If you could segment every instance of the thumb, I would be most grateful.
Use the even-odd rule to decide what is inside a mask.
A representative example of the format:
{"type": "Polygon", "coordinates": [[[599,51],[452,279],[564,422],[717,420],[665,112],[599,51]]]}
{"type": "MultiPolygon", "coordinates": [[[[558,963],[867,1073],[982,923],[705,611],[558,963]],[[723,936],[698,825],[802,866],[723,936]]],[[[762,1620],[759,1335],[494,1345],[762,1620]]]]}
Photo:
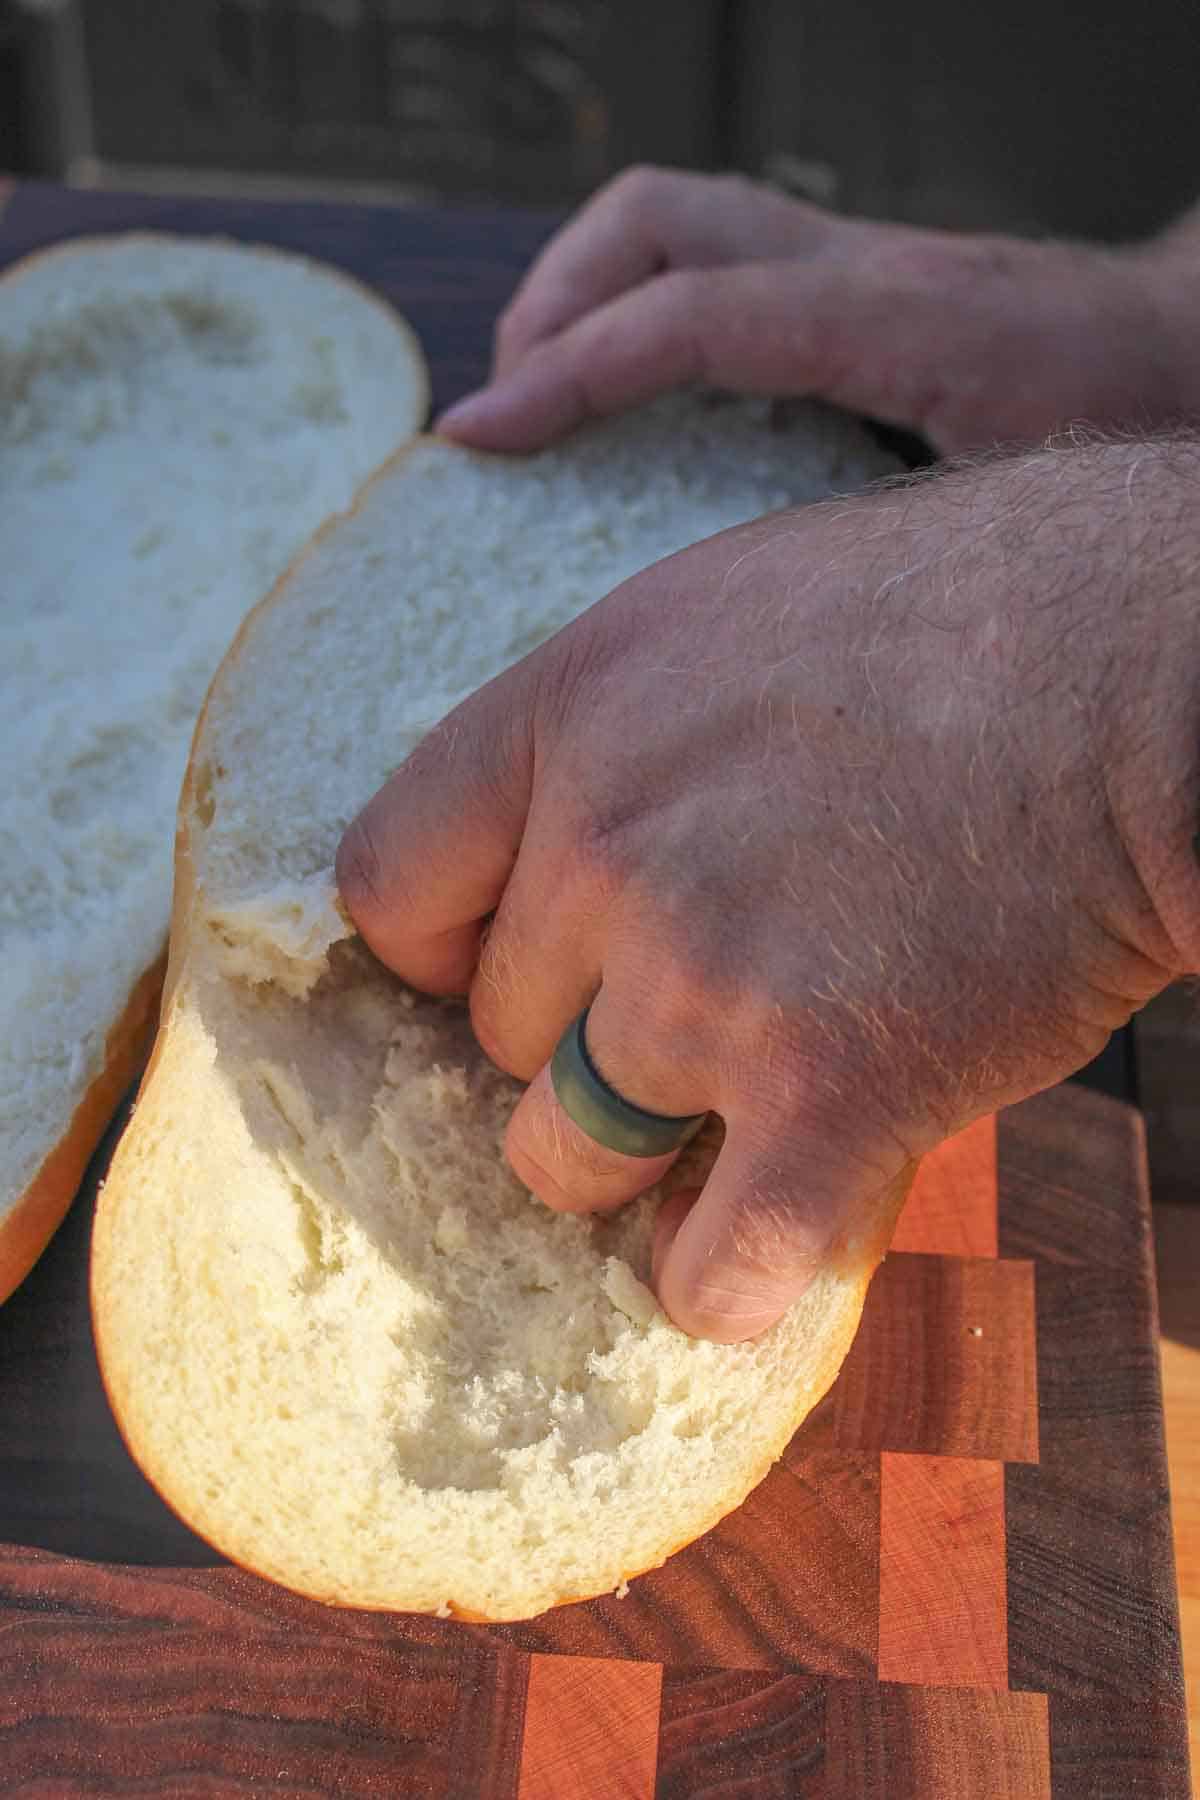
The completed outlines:
{"type": "Polygon", "coordinates": [[[653,1258],[653,1281],[660,1303],[673,1322],[692,1336],[730,1344],[759,1336],[798,1300],[821,1270],[832,1263],[868,1273],[885,1252],[915,1172],[915,1162],[888,1172],[849,1159],[815,1164],[799,1155],[791,1161],[753,1154],[732,1135],[726,1141],[703,1190],[679,1190],[660,1209],[653,1258]]]}
{"type": "Polygon", "coordinates": [[[535,652],[470,696],[425,737],[346,829],[335,858],[338,888],[354,922],[377,957],[416,988],[431,993],[466,993],[477,962],[483,921],[498,903],[516,859],[529,806],[533,773],[532,737],[535,652]]]}

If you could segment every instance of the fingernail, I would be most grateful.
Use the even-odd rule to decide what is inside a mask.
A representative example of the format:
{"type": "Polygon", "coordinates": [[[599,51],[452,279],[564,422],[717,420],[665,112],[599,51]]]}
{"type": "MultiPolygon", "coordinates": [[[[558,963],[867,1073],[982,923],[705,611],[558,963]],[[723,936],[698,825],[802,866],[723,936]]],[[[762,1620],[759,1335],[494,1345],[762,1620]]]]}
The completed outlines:
{"type": "Polygon", "coordinates": [[[494,388],[484,388],[459,400],[439,416],[434,425],[435,432],[453,435],[461,431],[469,431],[479,425],[488,423],[497,409],[494,402],[494,388]]]}

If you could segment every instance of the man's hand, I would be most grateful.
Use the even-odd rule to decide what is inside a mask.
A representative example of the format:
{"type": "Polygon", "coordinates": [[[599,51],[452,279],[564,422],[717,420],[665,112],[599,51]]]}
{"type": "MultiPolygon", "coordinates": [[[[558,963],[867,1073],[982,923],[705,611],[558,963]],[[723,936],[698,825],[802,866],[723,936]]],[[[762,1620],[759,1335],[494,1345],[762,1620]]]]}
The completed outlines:
{"type": "Polygon", "coordinates": [[[531,1083],[512,1119],[506,1149],[516,1173],[551,1207],[579,1211],[617,1206],[661,1176],[671,1158],[645,1162],[601,1150],[560,1109],[546,1068],[564,1027],[589,1002],[588,1046],[603,1075],[627,1098],[658,1113],[719,1112],[727,1137],[704,1193],[666,1214],[656,1280],[666,1311],[689,1332],[730,1341],[759,1333],[800,1293],[837,1237],[870,1220],[900,1170],[972,1117],[1041,1088],[1091,1058],[1116,1026],[1179,971],[1200,967],[1200,876],[1191,847],[1196,807],[1200,450],[1184,443],[1041,453],[863,498],[780,514],[714,537],[640,574],[453,712],[370,803],[340,846],[338,880],[353,915],[375,952],[419,989],[468,993],[477,1037],[496,1063],[531,1083]]]}
{"type": "Polygon", "coordinates": [[[553,239],[522,284],[498,326],[491,385],[441,419],[438,429],[482,449],[529,450],[557,438],[589,418],[619,412],[674,387],[696,382],[742,392],[818,396],[921,434],[942,454],[999,443],[1033,442],[1074,421],[1153,428],[1200,412],[1200,345],[1195,328],[1197,279],[1193,239],[1178,232],[1160,244],[1121,250],[908,228],[839,217],[744,180],[638,168],[612,181],[553,239]]]}

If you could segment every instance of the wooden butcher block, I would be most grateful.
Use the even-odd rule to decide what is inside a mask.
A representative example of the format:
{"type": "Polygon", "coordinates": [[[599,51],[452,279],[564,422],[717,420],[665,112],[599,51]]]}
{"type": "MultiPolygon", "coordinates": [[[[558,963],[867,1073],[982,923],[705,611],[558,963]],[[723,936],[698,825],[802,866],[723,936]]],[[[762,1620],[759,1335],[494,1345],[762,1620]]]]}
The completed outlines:
{"type": "Polygon", "coordinates": [[[327,1610],[225,1565],[176,1523],[126,1459],[100,1391],[86,1320],[86,1200],[0,1318],[0,1793],[39,1795],[258,1794],[577,1800],[773,1796],[810,1800],[1128,1800],[1189,1794],[1140,1124],[1133,1110],[1079,1087],[1064,1087],[968,1131],[925,1164],[838,1384],[761,1486],[716,1530],[617,1596],[559,1609],[527,1624],[495,1627],[327,1610]]]}
{"type": "MultiPolygon", "coordinates": [[[[426,1796],[435,1800],[1049,1800],[1175,1800],[1190,1793],[1157,1359],[1155,1303],[1140,1119],[1130,1107],[1070,1084],[972,1128],[925,1164],[838,1384],[748,1502],[706,1537],[616,1595],[504,1627],[328,1610],[226,1565],[170,1515],[124,1453],[98,1380],[87,1313],[87,1249],[99,1153],[85,1193],[32,1276],[0,1312],[0,1793],[27,1796],[426,1796]]],[[[442,403],[482,376],[491,321],[547,227],[532,216],[156,200],[20,187],[0,223],[0,261],[68,232],[147,224],[260,238],[337,260],[391,294],[421,330],[442,403]]]]}

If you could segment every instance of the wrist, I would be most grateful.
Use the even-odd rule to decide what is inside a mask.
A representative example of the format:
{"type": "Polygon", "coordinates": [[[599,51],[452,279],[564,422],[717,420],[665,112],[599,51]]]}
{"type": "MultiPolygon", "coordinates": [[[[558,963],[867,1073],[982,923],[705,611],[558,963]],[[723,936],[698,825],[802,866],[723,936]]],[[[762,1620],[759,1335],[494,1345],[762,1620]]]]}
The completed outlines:
{"type": "MultiPolygon", "coordinates": [[[[1176,975],[1200,971],[1200,863],[1194,849],[1200,813],[1200,434],[1049,448],[935,476],[927,489],[929,536],[904,549],[906,562],[935,576],[919,607],[936,629],[927,641],[940,661],[933,689],[956,692],[952,729],[968,744],[971,779],[977,788],[986,769],[1007,821],[1008,849],[1046,905],[1069,909],[1082,931],[1124,951],[1114,982],[1136,1005],[1176,975]]],[[[891,590],[900,609],[910,607],[904,582],[891,590]]]]}
{"type": "Polygon", "coordinates": [[[1110,253],[1124,264],[1143,300],[1143,326],[1148,340],[1139,347],[1139,357],[1146,364],[1147,385],[1154,391],[1145,415],[1152,422],[1171,424],[1200,418],[1200,344],[1196,330],[1197,309],[1200,305],[1200,206],[1152,239],[1110,253]]]}
{"type": "Polygon", "coordinates": [[[1171,976],[1200,972],[1200,691],[1200,437],[1178,437],[1101,447],[1096,458],[1102,472],[1099,491],[1107,493],[1105,560],[1116,570],[1118,601],[1107,646],[1101,646],[1099,685],[1100,772],[1113,828],[1127,855],[1144,900],[1127,928],[1139,947],[1171,976]]]}

